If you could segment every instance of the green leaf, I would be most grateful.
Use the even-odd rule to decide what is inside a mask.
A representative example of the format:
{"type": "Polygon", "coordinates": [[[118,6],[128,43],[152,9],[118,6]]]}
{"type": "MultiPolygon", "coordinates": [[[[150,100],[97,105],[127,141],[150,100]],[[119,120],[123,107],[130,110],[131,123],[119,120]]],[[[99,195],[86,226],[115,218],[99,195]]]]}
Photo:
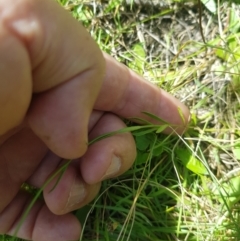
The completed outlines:
{"type": "Polygon", "coordinates": [[[239,197],[240,195],[240,177],[238,176],[236,177],[234,177],[231,179],[230,180],[228,184],[228,185],[230,188],[230,192],[228,194],[229,196],[234,197],[239,197]]]}
{"type": "Polygon", "coordinates": [[[235,148],[234,146],[233,153],[236,159],[240,160],[240,146],[236,146],[235,148]]]}
{"type": "Polygon", "coordinates": [[[157,145],[159,146],[155,146],[153,149],[152,154],[154,156],[160,156],[164,150],[163,146],[161,145],[157,145]]]}
{"type": "Polygon", "coordinates": [[[240,65],[236,66],[234,66],[230,71],[232,74],[232,84],[234,91],[235,91],[239,90],[240,86],[240,65]]]}
{"type": "Polygon", "coordinates": [[[201,0],[201,1],[205,6],[211,13],[216,14],[217,10],[217,8],[215,0],[201,0]]]}
{"type": "Polygon", "coordinates": [[[230,11],[229,29],[231,32],[236,33],[237,33],[240,27],[240,23],[238,13],[237,14],[235,10],[233,7],[230,11]]]}
{"type": "Polygon", "coordinates": [[[138,151],[137,156],[135,163],[138,165],[140,165],[146,163],[146,162],[148,159],[149,153],[144,152],[140,151],[138,151]]]}
{"type": "Polygon", "coordinates": [[[217,48],[215,52],[218,57],[225,61],[227,61],[228,60],[230,55],[228,50],[227,52],[226,50],[221,48],[217,48]]]}
{"type": "Polygon", "coordinates": [[[138,150],[142,151],[146,151],[151,143],[152,143],[153,137],[154,139],[154,134],[152,133],[150,133],[145,135],[139,136],[137,136],[136,139],[136,145],[138,150]]]}
{"type": "Polygon", "coordinates": [[[88,214],[90,211],[92,207],[90,206],[92,205],[87,205],[81,208],[76,211],[75,216],[77,217],[81,224],[84,224],[88,215],[88,214]]]}
{"type": "Polygon", "coordinates": [[[240,36],[238,32],[237,34],[232,34],[228,37],[226,41],[227,41],[228,46],[224,48],[218,47],[216,51],[216,55],[220,58],[227,62],[231,62],[235,63],[236,61],[240,59],[240,48],[239,44],[240,40],[240,36]]]}
{"type": "Polygon", "coordinates": [[[96,142],[101,140],[115,135],[118,134],[124,133],[137,131],[143,129],[147,129],[155,127],[154,125],[146,125],[144,126],[132,126],[128,127],[115,131],[107,133],[104,134],[97,137],[89,142],[88,145],[91,145],[95,143],[96,142]]]}
{"type": "Polygon", "coordinates": [[[137,43],[139,44],[135,44],[133,47],[133,51],[136,56],[141,58],[144,59],[145,59],[146,56],[145,51],[142,45],[143,44],[137,43]]]}
{"type": "Polygon", "coordinates": [[[140,74],[144,74],[143,73],[145,62],[146,56],[145,51],[142,45],[143,44],[137,43],[139,44],[135,44],[132,49],[132,57],[134,58],[132,62],[129,63],[129,67],[132,69],[133,69],[140,74]]]}
{"type": "Polygon", "coordinates": [[[168,124],[168,123],[159,117],[151,113],[144,111],[142,113],[149,117],[158,121],[162,124],[168,124]]]}
{"type": "Polygon", "coordinates": [[[185,122],[185,118],[183,114],[182,109],[178,107],[178,112],[180,117],[181,117],[183,124],[185,124],[186,120],[185,122]]]}
{"type": "Polygon", "coordinates": [[[138,136],[140,136],[148,134],[153,132],[157,129],[155,128],[148,128],[150,129],[145,129],[136,131],[132,133],[133,135],[137,137],[138,136]]]}
{"type": "Polygon", "coordinates": [[[160,133],[164,131],[169,125],[168,125],[164,124],[166,125],[162,125],[157,129],[156,133],[160,133]]]}
{"type": "Polygon", "coordinates": [[[92,13],[91,9],[87,8],[83,10],[83,5],[79,5],[74,13],[75,17],[76,18],[82,21],[83,22],[87,21],[85,22],[91,21],[91,20],[93,17],[93,11],[92,13]]]}
{"type": "Polygon", "coordinates": [[[196,158],[193,153],[192,153],[188,150],[180,148],[177,148],[176,151],[176,155],[185,167],[190,170],[196,174],[201,175],[207,175],[208,173],[207,169],[206,168],[201,161],[196,158]]]}
{"type": "Polygon", "coordinates": [[[240,199],[240,177],[238,176],[232,178],[226,182],[223,183],[219,186],[215,186],[217,187],[210,191],[213,192],[217,197],[220,196],[223,198],[220,199],[219,197],[218,200],[222,203],[224,203],[223,197],[224,198],[228,205],[231,205],[239,201],[240,199]]]}
{"type": "Polygon", "coordinates": [[[115,12],[115,9],[119,6],[120,2],[119,0],[110,0],[109,2],[108,0],[108,5],[106,6],[104,10],[105,14],[108,13],[112,12],[111,11],[115,12]]]}
{"type": "Polygon", "coordinates": [[[141,151],[146,151],[149,146],[149,141],[141,136],[141,137],[136,138],[136,141],[137,149],[141,151]]]}
{"type": "Polygon", "coordinates": [[[142,125],[152,125],[152,123],[148,121],[138,117],[130,117],[129,120],[133,121],[131,122],[136,122],[142,125]]]}

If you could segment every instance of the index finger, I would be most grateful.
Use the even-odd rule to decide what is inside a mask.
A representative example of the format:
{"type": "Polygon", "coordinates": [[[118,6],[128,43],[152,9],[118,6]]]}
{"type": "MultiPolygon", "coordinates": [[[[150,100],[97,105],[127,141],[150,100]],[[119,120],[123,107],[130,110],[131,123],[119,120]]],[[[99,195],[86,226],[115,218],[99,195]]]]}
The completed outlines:
{"type": "MultiPolygon", "coordinates": [[[[171,125],[178,133],[182,133],[186,128],[188,124],[190,114],[188,109],[184,104],[162,89],[154,85],[126,67],[126,66],[118,62],[107,54],[104,54],[106,62],[106,75],[99,95],[94,108],[99,110],[112,112],[124,118],[137,117],[150,121],[157,124],[161,124],[150,117],[142,113],[145,112],[149,112],[157,116],[171,125]]],[[[169,128],[166,132],[170,132],[169,128]]]]}

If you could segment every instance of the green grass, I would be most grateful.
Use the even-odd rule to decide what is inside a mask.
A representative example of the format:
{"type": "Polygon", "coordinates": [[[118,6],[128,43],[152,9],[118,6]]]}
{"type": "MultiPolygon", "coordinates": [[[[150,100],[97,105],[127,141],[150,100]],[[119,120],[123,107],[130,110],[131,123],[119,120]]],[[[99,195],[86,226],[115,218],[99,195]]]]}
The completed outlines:
{"type": "MultiPolygon", "coordinates": [[[[240,113],[240,83],[239,72],[240,50],[239,17],[240,7],[235,3],[223,1],[216,5],[217,14],[211,13],[211,8],[202,12],[202,26],[203,40],[199,29],[191,28],[191,22],[199,20],[199,2],[179,1],[170,1],[171,5],[166,4],[163,8],[140,7],[133,4],[127,6],[123,0],[97,1],[76,1],[60,0],[64,7],[70,11],[76,19],[81,20],[103,50],[107,52],[149,80],[160,86],[185,102],[191,110],[192,117],[189,129],[184,136],[168,136],[161,134],[161,126],[139,128],[133,131],[139,153],[133,167],[126,173],[117,179],[103,182],[100,194],[92,203],[77,211],[76,216],[83,222],[83,230],[81,240],[116,241],[171,241],[175,240],[188,241],[219,241],[240,240],[239,222],[240,218],[240,113]],[[159,38],[154,30],[158,25],[166,30],[159,38]],[[173,26],[183,26],[180,31],[173,26]],[[172,25],[171,29],[167,24],[169,20],[172,25]],[[196,35],[191,35],[191,31],[196,31],[196,35]]],[[[9,240],[6,236],[3,240],[9,240]]]]}

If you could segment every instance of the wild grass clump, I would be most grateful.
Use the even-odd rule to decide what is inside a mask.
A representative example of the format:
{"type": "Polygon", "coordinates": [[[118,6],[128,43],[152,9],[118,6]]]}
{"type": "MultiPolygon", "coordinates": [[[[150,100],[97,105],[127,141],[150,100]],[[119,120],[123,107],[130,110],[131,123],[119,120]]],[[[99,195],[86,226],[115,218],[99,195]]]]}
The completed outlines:
{"type": "MultiPolygon", "coordinates": [[[[167,241],[171,240],[192,241],[221,241],[240,240],[239,222],[240,218],[240,164],[240,77],[240,51],[239,18],[240,8],[237,3],[226,1],[219,2],[209,1],[185,1],[163,1],[164,5],[158,6],[142,5],[135,1],[112,0],[108,1],[80,1],[58,0],[62,5],[84,24],[103,50],[107,52],[146,78],[177,97],[188,105],[192,115],[188,130],[183,136],[173,135],[167,136],[161,133],[167,127],[167,123],[159,125],[139,126],[129,123],[129,128],[121,131],[132,131],[137,145],[138,155],[132,168],[119,178],[103,182],[100,194],[92,203],[75,212],[83,225],[83,231],[80,240],[116,241],[167,241]]],[[[8,240],[7,236],[1,239],[8,240]]]]}

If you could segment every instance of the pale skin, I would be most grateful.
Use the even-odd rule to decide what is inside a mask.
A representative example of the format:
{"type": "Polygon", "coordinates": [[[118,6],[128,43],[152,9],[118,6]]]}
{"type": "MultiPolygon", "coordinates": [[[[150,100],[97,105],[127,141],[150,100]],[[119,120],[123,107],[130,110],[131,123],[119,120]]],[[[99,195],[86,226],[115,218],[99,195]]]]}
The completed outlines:
{"type": "MultiPolygon", "coordinates": [[[[183,104],[164,91],[146,81],[109,56],[102,53],[85,29],[53,0],[0,0],[0,104],[1,108],[0,133],[0,233],[12,235],[22,213],[32,198],[28,194],[20,190],[20,186],[24,182],[40,188],[50,175],[68,158],[73,160],[55,189],[50,192],[56,180],[52,181],[44,190],[44,201],[37,201],[18,232],[18,237],[36,241],[55,241],[78,240],[81,230],[80,224],[71,212],[85,205],[95,197],[99,190],[102,180],[115,177],[121,174],[131,167],[136,155],[136,148],[134,140],[130,133],[116,135],[100,141],[88,147],[87,142],[102,134],[126,127],[121,118],[137,117],[146,118],[141,111],[148,111],[177,126],[176,132],[180,134],[186,129],[189,117],[189,111],[183,104]],[[179,115],[178,108],[180,108],[185,120],[179,115]],[[112,160],[117,160],[117,164],[113,169],[112,160]]],[[[155,122],[149,118],[147,120],[155,122]]]]}

